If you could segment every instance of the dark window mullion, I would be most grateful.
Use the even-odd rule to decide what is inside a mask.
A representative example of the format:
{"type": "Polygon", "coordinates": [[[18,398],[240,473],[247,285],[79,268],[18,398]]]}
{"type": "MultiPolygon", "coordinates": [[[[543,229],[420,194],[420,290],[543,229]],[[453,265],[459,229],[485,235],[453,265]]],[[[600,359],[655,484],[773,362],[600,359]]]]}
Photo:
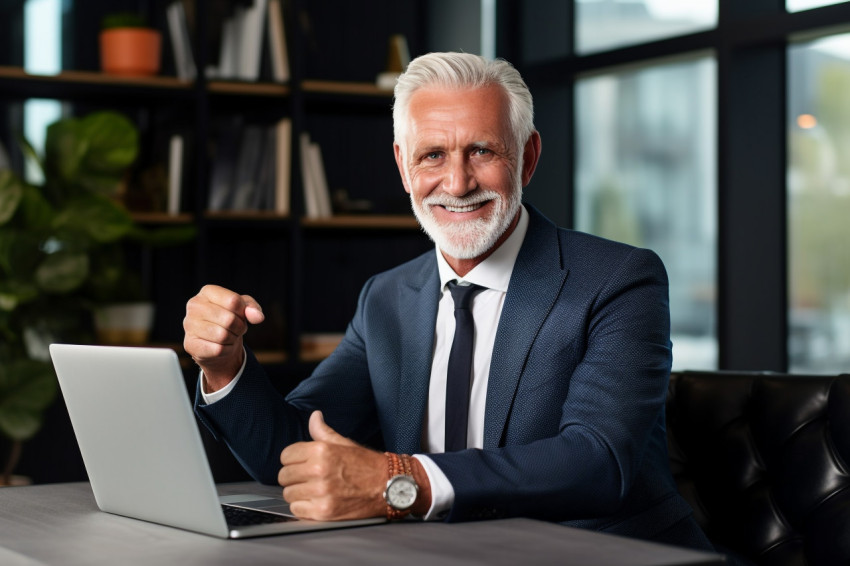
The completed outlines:
{"type": "Polygon", "coordinates": [[[786,136],[785,132],[786,100],[786,58],[784,41],[748,46],[735,43],[736,33],[724,33],[757,16],[768,18],[784,10],[784,4],[778,0],[755,0],[743,3],[735,0],[721,0],[719,32],[722,39],[718,51],[718,160],[718,223],[718,338],[721,369],[786,371],[787,367],[787,316],[786,201],[786,136]]]}

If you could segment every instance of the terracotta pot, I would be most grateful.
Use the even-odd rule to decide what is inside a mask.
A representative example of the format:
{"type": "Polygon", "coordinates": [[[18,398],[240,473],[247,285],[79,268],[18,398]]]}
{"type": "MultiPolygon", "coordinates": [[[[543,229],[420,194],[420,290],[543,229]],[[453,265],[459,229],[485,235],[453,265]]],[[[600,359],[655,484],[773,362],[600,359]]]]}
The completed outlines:
{"type": "Polygon", "coordinates": [[[156,75],[160,69],[161,41],[161,33],[156,30],[144,28],[114,28],[105,30],[100,33],[100,44],[101,66],[104,73],[128,76],[149,76],[156,75]]]}

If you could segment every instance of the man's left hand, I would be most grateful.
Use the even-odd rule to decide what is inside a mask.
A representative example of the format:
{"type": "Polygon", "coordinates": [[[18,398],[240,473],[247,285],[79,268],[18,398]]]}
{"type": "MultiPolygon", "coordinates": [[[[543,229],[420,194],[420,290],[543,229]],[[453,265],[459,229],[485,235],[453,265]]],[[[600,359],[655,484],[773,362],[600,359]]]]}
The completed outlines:
{"type": "Polygon", "coordinates": [[[325,423],[321,411],[313,411],[309,423],[309,431],[313,441],[292,444],[282,451],[280,461],[283,466],[278,476],[279,483],[283,488],[283,497],[290,505],[291,510],[297,517],[315,520],[340,520],[384,516],[387,508],[383,496],[388,474],[385,455],[361,446],[339,434],[325,423]]]}

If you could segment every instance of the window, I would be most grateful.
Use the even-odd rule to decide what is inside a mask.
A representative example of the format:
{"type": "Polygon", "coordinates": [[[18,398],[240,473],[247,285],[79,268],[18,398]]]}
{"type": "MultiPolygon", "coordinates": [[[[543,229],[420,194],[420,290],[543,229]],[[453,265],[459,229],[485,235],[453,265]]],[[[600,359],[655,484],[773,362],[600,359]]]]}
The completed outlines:
{"type": "Polygon", "coordinates": [[[789,326],[789,366],[794,372],[845,372],[850,366],[850,228],[850,159],[850,108],[850,34],[844,34],[789,47],[788,96],[788,172],[789,326]]]}
{"type": "MultiPolygon", "coordinates": [[[[61,70],[61,0],[28,0],[25,6],[25,25],[24,66],[27,71],[34,74],[55,74],[61,70]]],[[[31,99],[24,102],[24,135],[37,151],[43,151],[47,125],[61,118],[61,104],[55,100],[31,99]]],[[[27,161],[25,172],[27,180],[34,183],[42,182],[42,172],[32,163],[27,161]]]]}
{"type": "Polygon", "coordinates": [[[576,89],[576,227],[580,230],[654,250],[662,257],[669,274],[674,369],[712,369],[718,366],[715,316],[716,254],[717,249],[716,168],[716,65],[712,57],[701,58],[650,66],[625,72],[616,72],[579,80],[576,89]]]}
{"type": "Polygon", "coordinates": [[[847,0],[786,0],[786,8],[788,12],[794,12],[811,9],[824,6],[842,3],[847,0]]]}
{"type": "Polygon", "coordinates": [[[637,43],[656,40],[712,28],[716,25],[718,11],[717,0],[577,0],[575,8],[576,18],[576,51],[580,53],[589,53],[637,43]]]}

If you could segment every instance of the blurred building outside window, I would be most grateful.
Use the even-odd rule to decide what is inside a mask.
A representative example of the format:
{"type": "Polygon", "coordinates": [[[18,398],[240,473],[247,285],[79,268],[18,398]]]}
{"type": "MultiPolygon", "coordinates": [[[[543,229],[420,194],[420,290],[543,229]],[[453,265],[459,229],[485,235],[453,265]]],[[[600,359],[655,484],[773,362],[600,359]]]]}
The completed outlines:
{"type": "Polygon", "coordinates": [[[796,372],[827,373],[850,371],[850,157],[850,34],[842,34],[790,46],[788,52],[788,161],[787,182],[789,298],[788,323],[789,370],[796,372]]]}
{"type": "Polygon", "coordinates": [[[702,56],[585,78],[576,84],[576,229],[656,251],[665,263],[670,281],[670,303],[674,369],[715,369],[718,364],[716,329],[717,243],[716,134],[716,61],[711,55],[702,56]]]}

